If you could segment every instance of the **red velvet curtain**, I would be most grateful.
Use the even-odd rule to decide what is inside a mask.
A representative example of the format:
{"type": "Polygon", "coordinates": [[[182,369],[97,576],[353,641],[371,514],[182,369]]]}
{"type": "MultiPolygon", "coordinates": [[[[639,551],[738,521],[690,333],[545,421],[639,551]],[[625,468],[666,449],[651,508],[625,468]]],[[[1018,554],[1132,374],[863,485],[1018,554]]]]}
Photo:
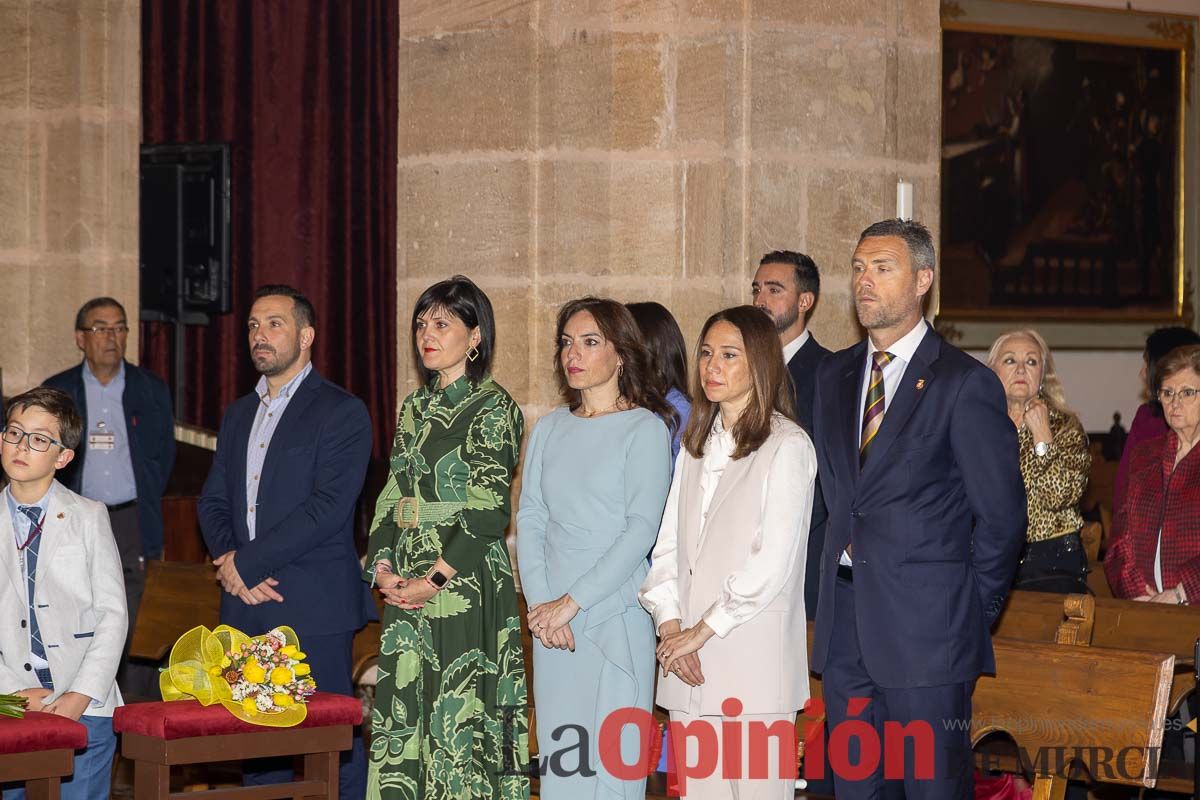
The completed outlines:
{"type": "MultiPolygon", "coordinates": [[[[366,402],[375,427],[376,457],[387,457],[394,428],[396,379],[396,153],[398,106],[398,4],[395,0],[144,0],[142,7],[144,141],[148,144],[226,141],[232,144],[232,313],[214,318],[208,326],[188,329],[184,421],[215,429],[227,404],[252,388],[257,378],[249,360],[245,321],[255,287],[267,283],[289,283],[309,296],[317,310],[316,369],[366,402]]],[[[141,326],[141,359],[146,366],[164,377],[171,373],[172,328],[148,321],[141,326]]]]}

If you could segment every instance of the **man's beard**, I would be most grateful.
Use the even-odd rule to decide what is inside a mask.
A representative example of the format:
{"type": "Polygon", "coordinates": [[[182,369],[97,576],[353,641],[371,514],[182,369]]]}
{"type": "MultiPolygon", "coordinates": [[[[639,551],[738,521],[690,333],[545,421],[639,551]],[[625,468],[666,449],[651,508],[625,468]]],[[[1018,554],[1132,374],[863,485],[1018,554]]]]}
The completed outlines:
{"type": "Polygon", "coordinates": [[[861,325],[868,330],[893,327],[905,319],[906,314],[890,306],[885,306],[876,301],[875,308],[865,312],[856,299],[855,306],[857,316],[861,325]]]}
{"type": "Polygon", "coordinates": [[[265,351],[257,348],[252,353],[252,358],[256,370],[261,374],[267,377],[273,377],[286,371],[292,367],[298,359],[300,354],[300,349],[297,342],[295,347],[289,357],[280,358],[278,352],[273,347],[265,351]],[[260,355],[271,356],[260,360],[260,355]]]}
{"type": "Polygon", "coordinates": [[[793,325],[799,319],[799,311],[794,306],[790,310],[777,317],[769,312],[764,312],[771,318],[776,329],[777,333],[781,333],[793,325]]]}

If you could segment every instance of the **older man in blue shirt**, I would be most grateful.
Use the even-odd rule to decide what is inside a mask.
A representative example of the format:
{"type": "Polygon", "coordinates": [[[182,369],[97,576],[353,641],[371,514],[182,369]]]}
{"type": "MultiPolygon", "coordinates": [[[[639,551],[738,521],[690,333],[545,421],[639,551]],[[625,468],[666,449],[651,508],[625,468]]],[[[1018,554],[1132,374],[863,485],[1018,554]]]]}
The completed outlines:
{"type": "Polygon", "coordinates": [[[84,357],[82,363],[48,378],[43,385],[63,391],[72,398],[86,426],[73,463],[59,474],[59,480],[74,492],[106,504],[121,557],[124,574],[131,637],[144,586],[145,560],[163,557],[164,539],[161,499],[175,461],[174,418],[169,390],[161,378],[124,360],[130,326],[123,305],[112,297],[99,297],[85,302],[76,315],[75,340],[84,357]]]}

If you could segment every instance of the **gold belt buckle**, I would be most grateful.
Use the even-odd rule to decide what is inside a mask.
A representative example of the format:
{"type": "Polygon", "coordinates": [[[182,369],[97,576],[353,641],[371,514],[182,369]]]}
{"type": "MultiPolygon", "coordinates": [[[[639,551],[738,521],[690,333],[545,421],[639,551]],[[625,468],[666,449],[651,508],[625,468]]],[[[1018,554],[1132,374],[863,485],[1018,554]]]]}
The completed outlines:
{"type": "Polygon", "coordinates": [[[395,521],[399,527],[408,528],[417,528],[419,525],[419,504],[417,498],[413,497],[402,497],[395,509],[395,521]]]}

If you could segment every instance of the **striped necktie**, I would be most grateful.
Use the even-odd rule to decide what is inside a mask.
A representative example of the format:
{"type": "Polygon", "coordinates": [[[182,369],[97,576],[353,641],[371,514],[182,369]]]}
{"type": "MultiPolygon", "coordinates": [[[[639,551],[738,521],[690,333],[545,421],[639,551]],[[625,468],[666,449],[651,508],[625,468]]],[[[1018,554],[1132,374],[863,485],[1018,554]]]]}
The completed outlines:
{"type": "Polygon", "coordinates": [[[870,382],[864,407],[860,443],[860,470],[865,463],[869,449],[881,425],[885,409],[885,390],[883,372],[883,366],[892,361],[893,355],[884,351],[874,351],[870,375],[870,382]]]}
{"type": "Polygon", "coordinates": [[[28,607],[29,616],[31,647],[32,654],[44,660],[46,656],[36,615],[35,593],[38,556],[41,536],[36,534],[42,523],[42,508],[35,506],[18,506],[18,511],[30,520],[30,536],[25,547],[26,559],[28,607]]]}

